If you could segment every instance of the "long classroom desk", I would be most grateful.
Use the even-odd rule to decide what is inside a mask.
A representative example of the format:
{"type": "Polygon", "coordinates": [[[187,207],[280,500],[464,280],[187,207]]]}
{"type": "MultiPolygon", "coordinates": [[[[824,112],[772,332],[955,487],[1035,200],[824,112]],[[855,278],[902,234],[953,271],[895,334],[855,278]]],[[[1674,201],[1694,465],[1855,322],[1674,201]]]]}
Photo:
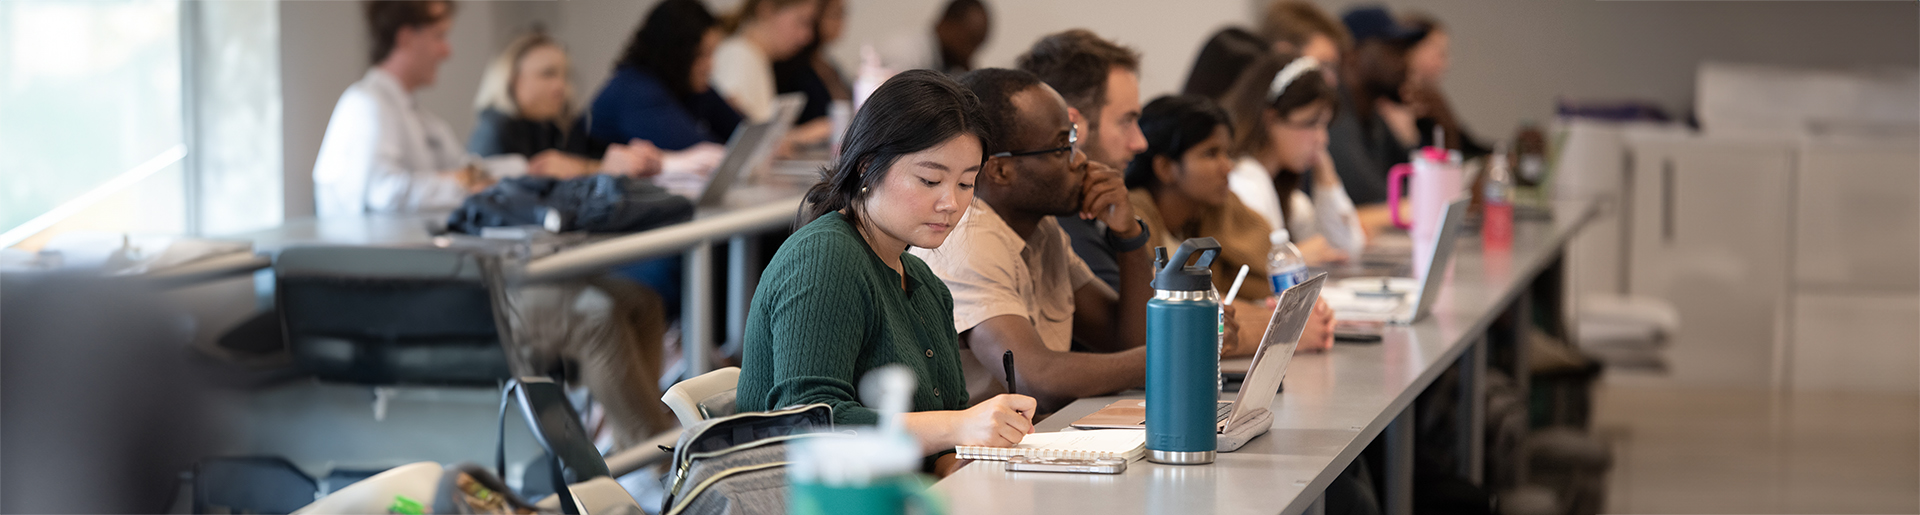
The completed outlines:
{"type": "MultiPolygon", "coordinates": [[[[1322,492],[1375,438],[1384,436],[1388,456],[1382,495],[1386,514],[1411,513],[1413,401],[1440,375],[1453,366],[1462,366],[1461,411],[1453,417],[1461,426],[1464,475],[1479,482],[1487,331],[1494,319],[1523,296],[1536,277],[1557,263],[1570,239],[1599,212],[1592,201],[1554,202],[1550,221],[1516,219],[1510,251],[1485,253],[1478,232],[1465,232],[1457,242],[1452,273],[1429,317],[1409,326],[1387,326],[1380,344],[1338,344],[1329,352],[1297,355],[1286,371],[1284,390],[1270,406],[1275,416],[1272,430],[1235,452],[1218,454],[1214,464],[1185,466],[1136,461],[1121,475],[1006,472],[1001,462],[972,462],[932,487],[951,502],[951,512],[1005,515],[1071,513],[1194,513],[1297,514],[1323,510],[1322,492]]],[[[1078,400],[1038,424],[1035,432],[1058,431],[1080,418],[1119,399],[1144,397],[1138,390],[1111,396],[1078,400]]]]}
{"type": "MultiPolygon", "coordinates": [[[[734,188],[722,205],[698,207],[693,220],[647,231],[614,237],[596,238],[526,262],[518,277],[527,282],[560,281],[606,271],[642,259],[684,253],[682,340],[693,348],[712,349],[716,343],[712,333],[714,284],[713,245],[716,240],[728,239],[726,327],[728,341],[738,341],[744,333],[746,307],[758,271],[752,271],[748,236],[781,228],[794,222],[810,179],[789,174],[779,175],[734,188]]],[[[253,242],[255,251],[205,259],[149,274],[152,279],[174,287],[233,277],[271,267],[271,255],[289,246],[308,245],[421,246],[436,245],[429,227],[447,217],[443,214],[405,214],[290,220],[277,227],[231,236],[253,242]]],[[[688,377],[709,371],[708,352],[683,352],[688,377]]]]}

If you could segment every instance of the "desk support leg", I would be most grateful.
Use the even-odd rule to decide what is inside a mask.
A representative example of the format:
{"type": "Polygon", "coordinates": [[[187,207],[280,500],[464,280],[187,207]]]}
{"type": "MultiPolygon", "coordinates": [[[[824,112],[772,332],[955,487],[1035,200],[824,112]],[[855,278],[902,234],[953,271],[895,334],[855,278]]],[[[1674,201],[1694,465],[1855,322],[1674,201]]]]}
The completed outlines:
{"type": "Polygon", "coordinates": [[[686,378],[696,377],[709,371],[708,354],[712,345],[712,274],[713,243],[709,241],[697,244],[688,250],[685,256],[685,270],[682,314],[681,347],[686,366],[686,378]]]}
{"type": "Polygon", "coordinates": [[[744,341],[747,308],[754,290],[748,278],[752,239],[745,235],[735,235],[729,239],[728,246],[727,294],[726,307],[726,339],[723,348],[725,355],[731,355],[739,350],[744,341]]]}
{"type": "Polygon", "coordinates": [[[1386,438],[1385,447],[1386,456],[1383,495],[1383,514],[1388,515],[1408,515],[1412,514],[1413,486],[1415,407],[1410,405],[1389,423],[1381,435],[1386,438]]]}
{"type": "Polygon", "coordinates": [[[1482,336],[1463,353],[1459,360],[1460,374],[1458,393],[1459,398],[1456,406],[1460,439],[1458,448],[1462,475],[1475,485],[1484,485],[1484,457],[1486,381],[1488,341],[1482,336]]]}

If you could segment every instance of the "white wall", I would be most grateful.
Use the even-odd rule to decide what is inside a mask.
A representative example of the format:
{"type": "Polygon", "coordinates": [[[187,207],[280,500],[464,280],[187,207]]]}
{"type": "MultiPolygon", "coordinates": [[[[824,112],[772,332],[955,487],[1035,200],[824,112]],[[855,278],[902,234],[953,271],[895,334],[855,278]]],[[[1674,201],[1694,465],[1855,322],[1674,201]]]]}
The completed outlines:
{"type": "MultiPolygon", "coordinates": [[[[1085,28],[1142,52],[1142,94],[1148,97],[1177,90],[1183,82],[1192,60],[1205,40],[1216,29],[1248,18],[1247,0],[1186,0],[1178,2],[1159,0],[1059,1],[987,1],[993,22],[991,35],[976,60],[979,66],[1008,67],[1040,37],[1071,28],[1085,28]]],[[[859,45],[863,42],[881,42],[900,32],[930,33],[932,24],[946,4],[946,0],[917,0],[866,2],[855,0],[850,4],[848,33],[833,51],[836,58],[848,70],[857,63],[859,45]]]]}
{"type": "MultiPolygon", "coordinates": [[[[1687,117],[1693,103],[1696,68],[1703,60],[1835,68],[1862,67],[1914,67],[1920,63],[1920,5],[1912,2],[1642,2],[1574,1],[1530,2],[1471,0],[1386,0],[1391,9],[1420,9],[1437,17],[1450,29],[1453,69],[1443,85],[1470,128],[1486,139],[1510,137],[1521,120],[1550,120],[1556,99],[1634,99],[1655,101],[1679,119],[1687,117]]],[[[1319,0],[1336,15],[1350,5],[1382,3],[1375,0],[1319,0]]]]}
{"type": "MultiPolygon", "coordinates": [[[[1392,0],[1388,6],[1426,10],[1448,24],[1453,38],[1453,71],[1444,84],[1469,127],[1485,138],[1505,138],[1523,120],[1549,120],[1557,99],[1642,99],[1656,102],[1684,118],[1692,102],[1696,65],[1706,60],[1830,67],[1879,66],[1913,67],[1920,62],[1920,5],[1910,2],[1608,2],[1594,1],[1392,0]]],[[[1143,52],[1142,94],[1149,97],[1177,90],[1203,40],[1221,25],[1250,24],[1265,0],[987,0],[996,26],[978,61],[984,66],[1007,66],[1040,35],[1082,26],[1143,52]]],[[[582,99],[591,99],[653,0],[571,0],[564,2],[463,2],[454,32],[455,56],[440,72],[440,83],[420,94],[421,101],[464,133],[472,126],[471,99],[486,59],[520,28],[539,21],[569,46],[582,99]]],[[[311,213],[311,168],[327,118],[340,91],[365,70],[365,36],[357,2],[291,1],[281,8],[287,211],[291,217],[311,213]]],[[[927,31],[945,0],[850,0],[847,35],[831,50],[845,69],[854,65],[860,41],[882,41],[902,31],[927,31]]],[[[1336,15],[1354,1],[1320,0],[1336,15]]],[[[709,0],[709,6],[734,6],[738,0],[709,0]]]]}

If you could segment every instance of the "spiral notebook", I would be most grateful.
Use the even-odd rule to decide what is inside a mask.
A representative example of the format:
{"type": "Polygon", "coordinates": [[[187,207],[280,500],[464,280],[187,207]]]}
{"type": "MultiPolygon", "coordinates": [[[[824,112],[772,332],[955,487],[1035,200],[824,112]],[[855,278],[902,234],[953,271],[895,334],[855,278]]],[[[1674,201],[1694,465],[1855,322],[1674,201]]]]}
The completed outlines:
{"type": "Polygon", "coordinates": [[[1026,435],[1018,445],[1006,448],[973,446],[960,446],[956,448],[957,457],[962,459],[1003,461],[1015,456],[1025,456],[1031,458],[1118,458],[1130,461],[1140,459],[1145,453],[1145,431],[1136,429],[1106,429],[1102,430],[1067,431],[1026,435]]]}

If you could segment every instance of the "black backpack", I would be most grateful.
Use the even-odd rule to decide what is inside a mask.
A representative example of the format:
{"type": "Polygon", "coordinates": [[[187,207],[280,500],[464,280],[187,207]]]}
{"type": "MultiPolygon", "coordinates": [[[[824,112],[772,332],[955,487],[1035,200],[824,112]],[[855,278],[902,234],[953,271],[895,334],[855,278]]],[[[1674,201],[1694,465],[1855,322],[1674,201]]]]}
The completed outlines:
{"type": "Polygon", "coordinates": [[[550,214],[557,215],[558,227],[548,227],[558,232],[581,231],[593,233],[616,233],[639,232],[690,220],[695,212],[692,200],[670,193],[649,181],[622,176],[599,174],[585,177],[564,180],[542,177],[526,176],[503,179],[487,189],[464,200],[462,206],[449,215],[447,226],[449,231],[478,235],[484,227],[547,226],[550,214]]]}

